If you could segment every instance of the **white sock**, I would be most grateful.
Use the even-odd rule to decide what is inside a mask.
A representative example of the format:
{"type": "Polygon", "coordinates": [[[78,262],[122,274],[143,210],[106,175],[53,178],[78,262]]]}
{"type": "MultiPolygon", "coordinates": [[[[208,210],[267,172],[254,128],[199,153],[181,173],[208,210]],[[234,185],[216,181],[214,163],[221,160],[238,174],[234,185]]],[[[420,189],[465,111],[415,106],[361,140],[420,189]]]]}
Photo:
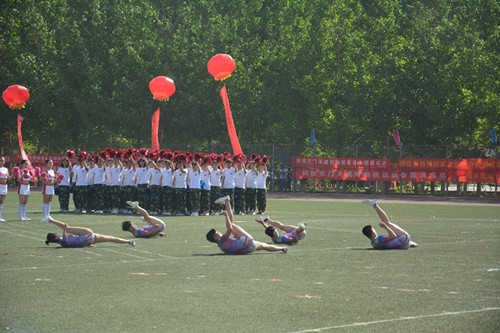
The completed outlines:
{"type": "Polygon", "coordinates": [[[3,206],[3,204],[0,204],[0,218],[2,218],[3,206]]]}
{"type": "Polygon", "coordinates": [[[50,215],[51,209],[51,203],[50,201],[47,205],[47,217],[51,216],[50,215]]]}
{"type": "Polygon", "coordinates": [[[46,203],[42,203],[42,207],[43,217],[45,218],[47,217],[46,210],[46,203]]]}
{"type": "Polygon", "coordinates": [[[27,218],[26,215],[27,209],[27,205],[22,205],[22,210],[23,218],[27,219],[25,218],[27,218]]]}
{"type": "Polygon", "coordinates": [[[21,219],[25,218],[23,216],[23,205],[19,204],[18,209],[19,211],[19,215],[20,219],[21,219]]]}

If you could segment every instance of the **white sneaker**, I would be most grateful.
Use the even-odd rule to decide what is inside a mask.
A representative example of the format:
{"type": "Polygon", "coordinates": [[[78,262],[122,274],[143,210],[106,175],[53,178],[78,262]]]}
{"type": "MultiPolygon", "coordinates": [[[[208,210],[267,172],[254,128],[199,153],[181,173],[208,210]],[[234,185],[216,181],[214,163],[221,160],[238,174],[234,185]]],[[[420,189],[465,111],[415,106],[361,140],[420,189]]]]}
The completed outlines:
{"type": "Polygon", "coordinates": [[[20,217],[19,220],[20,221],[25,221],[25,218],[24,217],[20,217]]]}
{"type": "Polygon", "coordinates": [[[6,220],[2,218],[0,218],[0,222],[6,222],[6,220]]]}
{"type": "Polygon", "coordinates": [[[371,200],[363,200],[362,203],[367,205],[373,207],[377,204],[377,200],[373,199],[371,200]]]}
{"type": "Polygon", "coordinates": [[[103,214],[103,211],[101,210],[98,210],[94,211],[94,214],[103,214]]]}
{"type": "Polygon", "coordinates": [[[189,216],[199,216],[199,213],[198,212],[194,212],[189,216]]]}
{"type": "Polygon", "coordinates": [[[81,210],[81,214],[86,214],[87,213],[86,210],[81,210]]]}
{"type": "Polygon", "coordinates": [[[176,214],[174,215],[176,216],[185,216],[185,214],[180,212],[176,214]]]}
{"type": "Polygon", "coordinates": [[[230,198],[228,195],[220,198],[219,198],[216,200],[215,201],[216,204],[221,204],[221,205],[225,204],[226,201],[231,199],[230,198]]]}
{"type": "Polygon", "coordinates": [[[48,224],[50,222],[50,218],[48,217],[46,217],[42,219],[37,223],[42,224],[48,224]]]}
{"type": "Polygon", "coordinates": [[[166,214],[166,216],[170,216],[173,214],[170,212],[166,212],[165,216],[166,214]]]}
{"type": "Polygon", "coordinates": [[[289,252],[288,251],[288,246],[284,246],[286,247],[282,248],[282,251],[285,253],[289,252]]]}
{"type": "Polygon", "coordinates": [[[118,210],[117,209],[113,209],[111,212],[111,214],[118,214],[118,210]]]}
{"type": "Polygon", "coordinates": [[[299,228],[302,230],[305,230],[307,225],[307,223],[303,222],[305,223],[299,224],[299,228]]]}
{"type": "Polygon", "coordinates": [[[77,209],[76,209],[71,212],[75,213],[81,213],[81,210],[77,209]]]}
{"type": "Polygon", "coordinates": [[[139,206],[139,205],[138,201],[126,201],[126,202],[130,207],[134,209],[135,208],[138,206],[139,206]]]}
{"type": "Polygon", "coordinates": [[[135,240],[134,239],[130,239],[129,242],[130,245],[135,247],[135,240]]]}
{"type": "Polygon", "coordinates": [[[24,221],[31,221],[31,219],[26,217],[25,216],[24,221]]]}
{"type": "Polygon", "coordinates": [[[266,222],[269,218],[269,216],[261,216],[257,218],[259,219],[259,220],[263,222],[266,222]]]}

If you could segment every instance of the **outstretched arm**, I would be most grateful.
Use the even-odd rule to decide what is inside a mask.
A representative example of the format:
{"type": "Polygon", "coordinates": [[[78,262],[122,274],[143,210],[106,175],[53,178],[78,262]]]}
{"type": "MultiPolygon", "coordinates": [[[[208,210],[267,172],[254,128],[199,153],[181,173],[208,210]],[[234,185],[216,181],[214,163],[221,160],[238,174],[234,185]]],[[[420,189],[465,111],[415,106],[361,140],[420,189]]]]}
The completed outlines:
{"type": "Polygon", "coordinates": [[[266,228],[269,227],[261,220],[257,218],[256,217],[255,221],[262,225],[265,229],[266,228]]]}

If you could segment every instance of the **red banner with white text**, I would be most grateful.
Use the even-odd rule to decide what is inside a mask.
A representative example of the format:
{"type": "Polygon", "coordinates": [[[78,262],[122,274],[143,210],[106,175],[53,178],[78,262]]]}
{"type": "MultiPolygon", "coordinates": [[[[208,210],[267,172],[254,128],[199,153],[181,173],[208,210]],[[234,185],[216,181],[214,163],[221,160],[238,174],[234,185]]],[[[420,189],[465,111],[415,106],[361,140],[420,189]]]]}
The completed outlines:
{"type": "Polygon", "coordinates": [[[500,183],[500,159],[421,159],[417,158],[399,159],[396,165],[392,165],[390,159],[344,158],[300,157],[292,157],[292,164],[294,168],[293,177],[297,179],[315,179],[373,181],[429,181],[448,182],[452,181],[482,183],[500,183]]]}

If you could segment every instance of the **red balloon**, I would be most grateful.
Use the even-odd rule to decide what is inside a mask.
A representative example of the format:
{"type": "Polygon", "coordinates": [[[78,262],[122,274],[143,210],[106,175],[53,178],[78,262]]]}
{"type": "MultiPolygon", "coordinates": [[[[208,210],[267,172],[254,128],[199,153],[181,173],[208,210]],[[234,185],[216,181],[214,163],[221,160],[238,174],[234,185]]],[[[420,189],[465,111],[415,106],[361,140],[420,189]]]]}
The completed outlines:
{"type": "Polygon", "coordinates": [[[226,54],[217,54],[211,58],[207,65],[208,72],[214,77],[215,80],[223,80],[231,76],[232,72],[235,70],[236,66],[234,59],[230,55],[226,54]]]}
{"type": "Polygon", "coordinates": [[[19,109],[24,108],[26,102],[29,100],[30,96],[27,88],[23,86],[19,85],[10,86],[3,92],[2,96],[5,102],[9,107],[14,109],[17,108],[19,109]]]}
{"type": "Polygon", "coordinates": [[[158,76],[151,80],[149,84],[149,87],[154,99],[162,101],[167,100],[174,94],[175,90],[175,86],[174,81],[167,77],[163,76],[158,76]]]}

